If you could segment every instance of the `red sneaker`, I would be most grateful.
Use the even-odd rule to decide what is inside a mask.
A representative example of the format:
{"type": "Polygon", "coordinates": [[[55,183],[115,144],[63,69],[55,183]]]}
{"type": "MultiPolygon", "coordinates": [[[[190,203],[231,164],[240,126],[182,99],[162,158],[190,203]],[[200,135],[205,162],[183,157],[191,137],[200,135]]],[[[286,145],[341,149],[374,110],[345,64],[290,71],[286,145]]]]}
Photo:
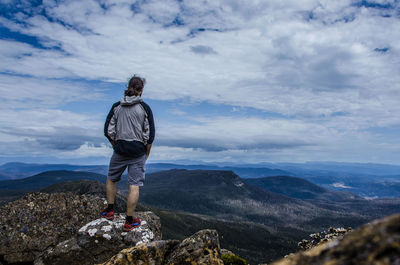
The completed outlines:
{"type": "Polygon", "coordinates": [[[132,223],[130,223],[127,221],[126,220],[124,227],[123,225],[123,230],[126,231],[130,231],[134,229],[135,228],[139,227],[141,224],[141,220],[139,218],[135,218],[132,223]]]}
{"type": "Polygon", "coordinates": [[[107,208],[105,209],[101,212],[101,217],[102,217],[108,220],[113,220],[114,218],[114,212],[113,210],[109,211],[107,211],[107,208]]]}

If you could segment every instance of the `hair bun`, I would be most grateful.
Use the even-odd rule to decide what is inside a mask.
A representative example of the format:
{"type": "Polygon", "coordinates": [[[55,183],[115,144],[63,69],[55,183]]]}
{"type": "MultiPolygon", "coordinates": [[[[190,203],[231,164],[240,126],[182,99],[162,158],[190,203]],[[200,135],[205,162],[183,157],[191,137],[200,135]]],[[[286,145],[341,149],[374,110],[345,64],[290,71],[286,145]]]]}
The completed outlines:
{"type": "Polygon", "coordinates": [[[128,88],[129,89],[125,90],[125,96],[138,96],[142,93],[145,82],[146,82],[145,79],[135,75],[132,77],[131,77],[128,83],[128,88]]]}

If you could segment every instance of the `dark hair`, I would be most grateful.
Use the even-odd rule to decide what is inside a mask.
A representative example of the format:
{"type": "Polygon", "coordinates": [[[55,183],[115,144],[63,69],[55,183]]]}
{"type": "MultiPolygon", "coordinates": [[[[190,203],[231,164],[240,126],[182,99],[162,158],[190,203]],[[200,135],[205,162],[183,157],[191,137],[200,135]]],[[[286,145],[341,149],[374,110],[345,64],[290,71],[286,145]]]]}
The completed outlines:
{"type": "Polygon", "coordinates": [[[146,81],[145,79],[135,75],[132,77],[131,77],[128,83],[128,90],[127,88],[124,92],[125,96],[139,96],[143,90],[144,84],[145,86],[146,81]]]}

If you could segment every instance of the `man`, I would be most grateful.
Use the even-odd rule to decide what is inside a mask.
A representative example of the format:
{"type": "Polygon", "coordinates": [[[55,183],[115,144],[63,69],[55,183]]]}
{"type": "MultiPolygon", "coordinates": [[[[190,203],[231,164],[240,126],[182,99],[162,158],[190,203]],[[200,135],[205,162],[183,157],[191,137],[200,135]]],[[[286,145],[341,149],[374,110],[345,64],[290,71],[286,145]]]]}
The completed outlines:
{"type": "Polygon", "coordinates": [[[126,168],[128,168],[128,173],[127,178],[129,185],[129,194],[127,199],[126,220],[123,230],[130,231],[136,227],[140,226],[141,220],[138,218],[133,218],[133,214],[139,199],[139,187],[143,186],[143,182],[145,178],[145,163],[150,154],[150,152],[155,135],[155,130],[153,116],[151,109],[141,98],[146,79],[134,75],[129,81],[128,85],[128,89],[124,91],[124,97],[118,102],[113,105],[106,119],[104,131],[105,135],[113,146],[114,152],[110,160],[109,170],[106,185],[106,191],[108,206],[102,211],[101,216],[109,220],[114,220],[114,204],[116,192],[116,182],[118,182],[126,168]]]}

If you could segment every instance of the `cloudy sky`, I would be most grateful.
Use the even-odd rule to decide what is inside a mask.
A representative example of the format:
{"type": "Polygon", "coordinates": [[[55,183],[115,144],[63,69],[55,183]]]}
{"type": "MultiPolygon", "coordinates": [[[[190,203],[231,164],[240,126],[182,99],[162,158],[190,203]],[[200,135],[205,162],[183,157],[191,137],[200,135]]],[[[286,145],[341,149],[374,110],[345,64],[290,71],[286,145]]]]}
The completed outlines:
{"type": "Polygon", "coordinates": [[[104,120],[112,104],[120,99],[131,74],[139,74],[147,79],[143,97],[154,111],[157,133],[150,161],[191,161],[243,163],[325,161],[368,162],[400,164],[400,0],[357,1],[343,0],[218,0],[141,0],[137,1],[117,0],[0,0],[0,163],[11,161],[106,164],[112,151],[103,133],[104,120]]]}

